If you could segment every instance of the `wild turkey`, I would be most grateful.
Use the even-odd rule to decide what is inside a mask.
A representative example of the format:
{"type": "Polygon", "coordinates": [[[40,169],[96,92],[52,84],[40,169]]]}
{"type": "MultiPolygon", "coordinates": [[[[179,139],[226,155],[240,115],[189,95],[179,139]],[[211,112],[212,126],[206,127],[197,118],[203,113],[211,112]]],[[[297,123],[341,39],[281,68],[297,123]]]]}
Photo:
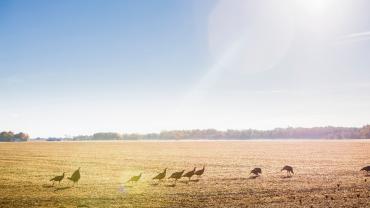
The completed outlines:
{"type": "Polygon", "coordinates": [[[287,166],[285,166],[280,170],[283,171],[283,170],[287,171],[287,175],[291,176],[291,174],[294,174],[293,169],[291,166],[285,165],[287,166]]]}
{"type": "Polygon", "coordinates": [[[58,182],[60,185],[60,183],[63,179],[65,175],[65,172],[63,172],[63,174],[59,176],[55,176],[54,178],[50,179],[50,181],[53,181],[53,184],[54,186],[54,182],[58,182]]]}
{"type": "Polygon", "coordinates": [[[188,178],[190,182],[191,177],[195,174],[196,167],[195,166],[193,170],[186,173],[181,177],[188,177],[188,178]]]}
{"type": "Polygon", "coordinates": [[[202,175],[203,175],[203,174],[205,170],[205,165],[203,165],[203,168],[199,170],[195,171],[195,173],[193,173],[199,177],[202,175]]]}
{"type": "Polygon", "coordinates": [[[72,176],[67,178],[73,182],[73,186],[74,186],[76,182],[77,184],[81,176],[80,175],[80,167],[75,171],[73,171],[75,172],[71,175],[72,176]]]}
{"type": "Polygon", "coordinates": [[[253,168],[255,169],[251,170],[250,174],[252,174],[252,173],[257,176],[260,174],[262,174],[262,172],[261,168],[253,168]]]}
{"type": "Polygon", "coordinates": [[[171,178],[175,179],[175,184],[177,180],[181,178],[185,170],[181,170],[183,171],[171,173],[173,174],[168,178],[171,179],[171,178]]]}
{"type": "Polygon", "coordinates": [[[153,178],[153,180],[158,179],[160,181],[165,178],[166,174],[166,172],[167,168],[166,167],[163,171],[163,172],[160,173],[153,178]]]}
{"type": "Polygon", "coordinates": [[[133,182],[131,183],[139,181],[140,177],[141,179],[142,173],[141,173],[137,176],[133,176],[126,182],[128,183],[129,182],[133,182]]]}
{"type": "Polygon", "coordinates": [[[366,171],[367,173],[367,175],[370,171],[370,166],[365,166],[367,167],[363,167],[360,171],[366,171]]]}

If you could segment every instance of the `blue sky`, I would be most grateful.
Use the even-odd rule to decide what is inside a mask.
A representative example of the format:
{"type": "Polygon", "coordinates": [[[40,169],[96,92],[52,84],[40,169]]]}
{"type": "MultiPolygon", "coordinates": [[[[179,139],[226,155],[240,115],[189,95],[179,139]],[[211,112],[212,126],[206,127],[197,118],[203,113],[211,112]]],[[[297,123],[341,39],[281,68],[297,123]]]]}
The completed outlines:
{"type": "Polygon", "coordinates": [[[334,125],[339,126],[360,126],[369,122],[370,113],[370,15],[367,10],[370,3],[364,0],[320,1],[287,0],[283,4],[272,0],[258,1],[237,0],[193,1],[189,0],[123,1],[82,0],[78,1],[5,1],[0,2],[0,111],[0,130],[26,131],[33,136],[56,136],[90,134],[99,131],[134,132],[157,132],[162,130],[202,128],[235,129],[251,128],[266,129],[277,127],[334,125]]]}

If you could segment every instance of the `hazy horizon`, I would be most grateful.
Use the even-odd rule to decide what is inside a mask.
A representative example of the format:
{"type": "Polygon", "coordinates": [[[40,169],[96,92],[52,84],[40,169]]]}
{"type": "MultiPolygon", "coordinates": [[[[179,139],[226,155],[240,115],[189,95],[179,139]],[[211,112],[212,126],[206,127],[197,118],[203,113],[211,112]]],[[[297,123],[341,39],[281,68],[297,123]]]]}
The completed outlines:
{"type": "Polygon", "coordinates": [[[283,3],[271,0],[259,1],[238,0],[128,1],[54,1],[38,0],[30,1],[0,1],[0,122],[0,131],[6,130],[27,132],[33,137],[41,137],[91,134],[96,132],[147,133],[178,129],[272,129],[278,127],[304,127],[329,126],[360,127],[370,123],[370,24],[369,1],[332,0],[322,1],[288,0],[283,3]]]}

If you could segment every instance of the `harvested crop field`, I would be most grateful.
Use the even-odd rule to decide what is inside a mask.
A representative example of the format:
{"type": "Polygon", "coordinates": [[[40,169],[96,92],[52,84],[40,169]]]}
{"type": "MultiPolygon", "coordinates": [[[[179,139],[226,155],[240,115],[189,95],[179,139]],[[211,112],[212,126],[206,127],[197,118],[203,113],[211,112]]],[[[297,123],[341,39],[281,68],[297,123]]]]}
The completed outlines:
{"type": "Polygon", "coordinates": [[[163,141],[101,142],[38,142],[16,143],[0,143],[0,207],[370,207],[370,177],[359,171],[362,167],[370,164],[370,141],[362,140],[252,140],[248,141],[163,141]],[[167,178],[172,172],[184,170],[189,171],[196,167],[201,168],[205,163],[205,172],[199,179],[195,175],[189,183],[187,178],[183,178],[176,183],[167,179],[159,183],[151,179],[164,169],[168,167],[167,178]],[[74,186],[67,178],[79,167],[81,167],[81,180],[74,186]],[[286,177],[286,173],[279,170],[285,165],[292,165],[295,174],[291,177],[286,177]],[[66,171],[66,176],[59,184],[48,181],[53,177],[61,174],[66,171]],[[262,175],[258,177],[250,177],[249,172],[256,167],[262,168],[262,175]],[[125,183],[130,177],[143,173],[138,183],[125,183]]]}

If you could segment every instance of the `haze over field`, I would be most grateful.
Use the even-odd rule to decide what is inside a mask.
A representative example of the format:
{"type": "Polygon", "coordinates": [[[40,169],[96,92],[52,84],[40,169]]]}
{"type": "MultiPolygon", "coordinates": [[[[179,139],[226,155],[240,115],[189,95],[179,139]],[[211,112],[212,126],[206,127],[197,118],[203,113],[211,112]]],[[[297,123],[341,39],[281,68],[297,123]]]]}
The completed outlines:
{"type": "Polygon", "coordinates": [[[302,207],[307,208],[348,207],[369,208],[370,202],[370,1],[366,0],[91,0],[0,0],[0,207],[22,208],[143,207],[153,208],[234,207],[274,208],[279,207],[302,207]]]}
{"type": "Polygon", "coordinates": [[[90,135],[96,132],[146,133],[177,129],[272,129],[276,127],[292,127],[337,126],[360,127],[369,123],[370,113],[370,22],[370,1],[334,0],[289,0],[282,2],[271,0],[260,1],[244,0],[128,1],[76,1],[72,0],[60,1],[35,0],[31,1],[3,0],[0,4],[0,130],[26,132],[34,137],[41,137],[73,135],[90,135]]]}

